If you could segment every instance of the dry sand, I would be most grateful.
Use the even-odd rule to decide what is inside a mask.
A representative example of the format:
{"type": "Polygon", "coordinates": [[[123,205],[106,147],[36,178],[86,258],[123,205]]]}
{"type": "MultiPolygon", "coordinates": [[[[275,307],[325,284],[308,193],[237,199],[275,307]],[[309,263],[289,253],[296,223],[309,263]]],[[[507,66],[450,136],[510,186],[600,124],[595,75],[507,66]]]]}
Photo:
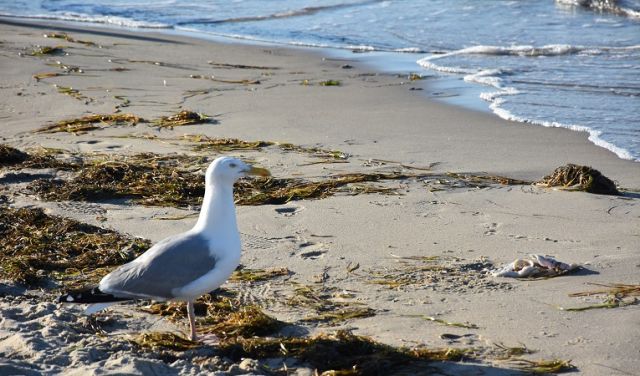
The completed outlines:
{"type": "MultiPolygon", "coordinates": [[[[529,186],[453,187],[433,179],[385,183],[387,187],[400,188],[402,195],[361,194],[292,202],[286,205],[240,206],[238,219],[244,242],[242,265],[252,268],[290,268],[292,277],[260,284],[232,283],[227,287],[240,291],[242,299],[259,304],[278,319],[295,323],[298,332],[311,334],[346,329],[395,346],[461,347],[522,344],[537,351],[530,359],[570,359],[582,375],[637,375],[640,368],[640,331],[638,306],[570,312],[557,309],[600,302],[602,298],[573,298],[567,294],[593,289],[588,283],[640,283],[640,204],[637,193],[619,197],[545,189],[529,186]],[[299,322],[308,312],[282,303],[298,283],[340,293],[377,311],[375,316],[343,322],[336,326],[299,322]],[[558,278],[521,281],[489,277],[483,269],[504,264],[532,253],[553,255],[560,260],[583,264],[587,270],[558,278]],[[423,315],[477,325],[477,329],[450,327],[423,319],[423,315]],[[410,257],[435,256],[440,271],[415,271],[423,262],[410,257]],[[399,286],[372,284],[371,280],[410,278],[409,283],[399,286]]],[[[0,142],[19,148],[54,147],[76,152],[140,153],[189,153],[182,143],[115,137],[135,133],[167,138],[187,134],[285,142],[351,153],[349,163],[311,164],[315,159],[270,148],[262,152],[233,152],[270,169],[276,177],[314,177],[345,172],[373,172],[435,164],[431,172],[488,173],[535,181],[567,162],[593,166],[628,190],[640,189],[640,164],[618,159],[615,155],[588,142],[585,134],[503,121],[491,115],[464,110],[428,100],[416,87],[430,88],[428,81],[408,81],[406,76],[382,75],[356,63],[336,60],[323,52],[294,50],[275,46],[252,46],[207,42],[183,37],[44,24],[20,24],[0,20],[0,142]],[[219,123],[160,130],[146,126],[97,130],[80,135],[32,133],[50,122],[84,115],[113,113],[126,97],[129,105],[119,110],[148,118],[170,115],[184,108],[215,116],[219,123]],[[36,45],[63,45],[67,54],[59,56],[27,56],[36,45]],[[79,40],[90,40],[101,47],[44,38],[42,33],[62,30],[79,40]],[[64,72],[56,61],[83,71],[37,81],[31,76],[42,72],[64,72]],[[214,66],[208,62],[257,66],[271,69],[245,69],[214,66]],[[77,89],[79,98],[59,93],[55,85],[77,89]],[[341,86],[320,86],[323,80],[340,80],[341,86]],[[259,84],[230,83],[234,80],[260,80],[259,84]],[[189,76],[215,76],[216,81],[189,76]],[[348,62],[354,69],[340,68],[348,62]]],[[[237,364],[216,354],[214,347],[201,348],[172,363],[137,350],[126,338],[144,330],[185,330],[183,326],[139,312],[133,304],[113,309],[106,337],[93,335],[79,309],[57,305],[50,294],[0,282],[0,374],[135,374],[264,373],[250,361],[237,364]],[[207,358],[207,362],[191,362],[193,358],[207,358]]],[[[40,206],[47,211],[156,241],[189,228],[195,219],[160,221],[157,216],[185,214],[181,209],[73,202],[45,202],[21,193],[14,179],[3,179],[0,193],[8,196],[14,206],[40,206]]],[[[490,359],[483,363],[444,363],[437,367],[449,374],[519,374],[505,365],[490,359]]],[[[299,364],[298,375],[313,371],[299,364]]]]}

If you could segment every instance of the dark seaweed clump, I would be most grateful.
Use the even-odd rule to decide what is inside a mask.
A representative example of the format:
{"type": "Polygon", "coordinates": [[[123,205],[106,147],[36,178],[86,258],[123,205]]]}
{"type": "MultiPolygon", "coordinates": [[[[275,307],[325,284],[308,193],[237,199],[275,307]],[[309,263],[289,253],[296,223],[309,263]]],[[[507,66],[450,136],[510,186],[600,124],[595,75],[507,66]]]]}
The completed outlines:
{"type": "Polygon", "coordinates": [[[73,168],[74,164],[62,161],[55,158],[55,150],[47,149],[42,149],[41,151],[28,153],[0,143],[0,167],[25,168],[49,168],[68,169],[73,168]]]}
{"type": "Polygon", "coordinates": [[[347,331],[338,331],[333,334],[322,334],[312,337],[264,338],[237,338],[231,341],[225,341],[220,346],[220,351],[225,355],[235,360],[247,357],[258,359],[284,357],[294,358],[310,365],[320,372],[334,371],[330,374],[341,375],[387,375],[396,372],[403,373],[420,370],[424,371],[429,361],[440,360],[447,360],[456,361],[464,358],[466,350],[445,349],[431,350],[422,349],[414,350],[389,346],[375,341],[370,338],[353,334],[347,331]]]}
{"type": "Polygon", "coordinates": [[[612,195],[618,195],[622,194],[618,190],[614,182],[605,176],[599,171],[590,167],[572,164],[568,164],[563,166],[556,168],[552,174],[546,176],[536,183],[536,185],[547,187],[559,187],[585,191],[590,193],[612,195]]]}
{"type": "Polygon", "coordinates": [[[84,282],[94,282],[105,273],[101,269],[114,267],[131,261],[149,247],[148,241],[123,235],[119,233],[66,218],[48,215],[40,208],[12,208],[0,207],[0,277],[6,279],[31,286],[39,285],[49,277],[71,287],[79,281],[84,282]]]}
{"type": "Polygon", "coordinates": [[[19,164],[25,161],[29,158],[28,154],[17,149],[13,148],[9,146],[0,144],[0,166],[7,166],[12,165],[19,164]]]}

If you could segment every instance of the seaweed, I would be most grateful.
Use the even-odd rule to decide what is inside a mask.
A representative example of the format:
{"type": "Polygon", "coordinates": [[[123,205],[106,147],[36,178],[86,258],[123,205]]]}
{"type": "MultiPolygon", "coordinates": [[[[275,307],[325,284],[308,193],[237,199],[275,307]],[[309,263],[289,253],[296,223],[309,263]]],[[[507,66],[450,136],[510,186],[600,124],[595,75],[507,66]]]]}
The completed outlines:
{"type": "Polygon", "coordinates": [[[464,323],[452,322],[442,319],[431,316],[421,315],[408,315],[408,317],[418,317],[428,321],[436,322],[446,326],[457,327],[469,329],[476,329],[480,328],[478,326],[474,324],[464,323]]]}
{"type": "MultiPolygon", "coordinates": [[[[286,179],[266,178],[238,182],[236,191],[238,195],[237,203],[244,205],[284,204],[291,201],[309,199],[319,199],[333,196],[346,186],[357,183],[367,183],[394,180],[419,179],[424,175],[396,173],[350,173],[330,176],[320,181],[312,181],[290,178],[286,179]]],[[[350,192],[354,194],[379,192],[390,193],[385,189],[372,189],[370,190],[357,190],[350,192]]]]}
{"type": "Polygon", "coordinates": [[[61,76],[61,74],[56,72],[47,72],[43,73],[35,74],[32,76],[38,82],[43,79],[48,78],[56,77],[61,76]]]}
{"type": "Polygon", "coordinates": [[[73,38],[67,34],[62,32],[49,32],[51,33],[46,33],[43,35],[45,38],[49,38],[62,39],[68,42],[74,43],[78,43],[83,44],[89,46],[93,46],[97,45],[94,42],[82,40],[77,40],[73,38]]]}
{"type": "Polygon", "coordinates": [[[97,282],[107,269],[129,262],[146,250],[150,244],[147,240],[125,236],[117,232],[79,222],[71,219],[45,214],[43,210],[38,208],[12,208],[0,207],[0,277],[31,286],[41,285],[48,277],[69,287],[75,286],[81,282],[97,282]]]}
{"type": "Polygon", "coordinates": [[[151,123],[156,126],[161,128],[166,127],[171,128],[177,126],[181,126],[199,124],[210,123],[214,124],[218,122],[206,115],[194,112],[187,110],[182,110],[174,115],[168,116],[164,116],[152,121],[151,123]]]}
{"type": "Polygon", "coordinates": [[[229,280],[229,281],[234,282],[261,282],[269,280],[275,278],[283,276],[289,276],[293,273],[289,269],[285,267],[286,268],[275,268],[263,270],[262,269],[258,269],[240,268],[233,273],[229,280]]]}
{"type": "Polygon", "coordinates": [[[579,312],[594,309],[598,309],[607,308],[605,309],[615,308],[638,304],[639,300],[635,297],[640,296],[640,285],[620,284],[610,284],[588,283],[596,286],[605,287],[605,289],[594,290],[569,294],[570,297],[581,297],[599,295],[606,295],[605,299],[602,303],[578,307],[567,308],[559,307],[559,309],[566,311],[579,312]]]}
{"type": "Polygon", "coordinates": [[[516,179],[502,176],[494,175],[481,174],[459,173],[447,172],[446,176],[457,179],[476,186],[477,187],[483,187],[489,184],[514,185],[529,185],[533,182],[524,180],[516,179]]]}
{"type": "Polygon", "coordinates": [[[36,168],[40,169],[47,168],[54,168],[66,170],[74,169],[79,166],[73,162],[67,162],[56,159],[53,155],[57,153],[55,150],[43,148],[37,152],[33,151],[28,153],[9,146],[8,145],[0,144],[0,167],[7,166],[22,168],[36,168]]]}
{"type": "Polygon", "coordinates": [[[260,150],[265,147],[273,145],[274,143],[266,141],[248,141],[232,138],[212,138],[204,136],[200,136],[196,137],[190,137],[191,140],[198,143],[194,146],[194,150],[199,151],[208,151],[212,150],[216,152],[224,152],[240,150],[260,150]]]}
{"type": "Polygon", "coordinates": [[[344,321],[354,319],[371,317],[376,315],[376,310],[366,307],[348,307],[337,309],[329,310],[310,316],[304,318],[300,321],[307,322],[320,322],[331,325],[339,325],[344,321]]]}
{"type": "Polygon", "coordinates": [[[509,362],[517,368],[524,371],[535,374],[542,374],[557,373],[572,372],[577,368],[571,364],[571,360],[551,359],[553,360],[531,360],[519,358],[514,359],[509,359],[509,362]]]}
{"type": "Polygon", "coordinates": [[[605,176],[599,171],[590,167],[573,164],[568,164],[563,166],[556,168],[553,173],[534,183],[538,186],[545,187],[559,187],[563,189],[571,190],[584,191],[589,193],[611,195],[621,195],[614,182],[605,176]]]}
{"type": "Polygon", "coordinates": [[[337,160],[347,160],[350,156],[349,154],[338,150],[330,150],[324,149],[317,147],[307,147],[296,145],[289,143],[275,143],[279,148],[284,151],[289,151],[301,153],[308,154],[314,157],[325,158],[337,160]]]}
{"type": "MultiPolygon", "coordinates": [[[[136,115],[119,113],[111,114],[97,114],[59,121],[40,128],[37,132],[46,133],[64,132],[73,133],[79,133],[104,128],[108,126],[134,126],[140,123],[145,123],[160,128],[170,128],[178,126],[208,123],[217,123],[212,117],[186,110],[183,110],[173,115],[161,117],[150,121],[136,115]]],[[[60,92],[74,97],[78,99],[87,99],[76,90],[67,87],[57,86],[60,92]]],[[[116,106],[116,111],[123,107],[128,107],[130,102],[125,96],[115,96],[114,98],[123,102],[116,106]]]]}
{"type": "Polygon", "coordinates": [[[113,97],[115,98],[114,99],[118,100],[122,103],[120,103],[115,106],[115,111],[116,113],[120,112],[122,108],[124,108],[129,107],[131,102],[130,101],[126,96],[122,95],[117,95],[113,97]]]}
{"type": "Polygon", "coordinates": [[[426,77],[420,74],[414,73],[410,73],[407,77],[410,81],[414,81],[421,80],[425,79],[426,77]]]}
{"type": "Polygon", "coordinates": [[[289,337],[285,338],[237,338],[221,342],[219,349],[222,354],[236,360],[246,357],[253,358],[264,358],[285,357],[294,358],[308,364],[322,374],[348,375],[386,375],[412,367],[418,367],[423,370],[427,362],[437,360],[459,360],[465,357],[466,351],[453,349],[441,349],[437,350],[397,348],[377,342],[368,337],[353,334],[348,331],[340,330],[332,334],[321,334],[308,338],[289,337]]]}
{"type": "Polygon", "coordinates": [[[35,56],[56,55],[63,55],[67,53],[64,50],[64,46],[37,46],[28,54],[31,56],[35,56]]]}
{"type": "Polygon", "coordinates": [[[212,150],[218,152],[222,152],[240,150],[254,150],[259,151],[266,147],[275,146],[284,151],[291,152],[296,152],[310,155],[311,157],[326,158],[336,160],[345,160],[349,158],[349,154],[336,150],[328,150],[316,147],[307,147],[291,144],[293,143],[281,143],[277,142],[260,140],[256,141],[248,141],[232,138],[213,138],[202,135],[188,136],[186,138],[191,141],[196,143],[194,150],[199,151],[205,151],[212,150]]]}
{"type": "Polygon", "coordinates": [[[271,334],[277,331],[286,324],[264,313],[260,307],[253,305],[248,305],[232,309],[230,312],[226,309],[209,308],[207,315],[204,320],[203,325],[198,329],[203,333],[213,333],[222,338],[232,338],[241,337],[248,338],[258,336],[271,334]]]}
{"type": "Polygon", "coordinates": [[[381,285],[390,289],[419,288],[429,287],[429,289],[460,293],[468,293],[475,290],[500,288],[511,289],[511,284],[493,281],[488,275],[486,271],[493,267],[492,263],[483,258],[476,260],[466,260],[458,258],[438,260],[436,256],[402,257],[399,261],[399,265],[395,267],[375,268],[368,270],[369,278],[364,283],[381,285]]]}
{"type": "Polygon", "coordinates": [[[78,118],[63,120],[42,127],[36,132],[43,133],[54,133],[58,132],[79,133],[85,132],[91,130],[100,129],[109,126],[135,125],[139,123],[144,123],[148,122],[144,119],[132,114],[98,114],[94,115],[89,115],[78,118]]]}
{"type": "Polygon", "coordinates": [[[191,165],[205,162],[206,159],[199,157],[162,157],[148,152],[127,157],[101,160],[86,161],[75,177],[67,181],[52,181],[43,179],[35,181],[29,185],[28,189],[48,200],[63,200],[86,201],[117,199],[121,198],[134,200],[134,202],[144,205],[183,207],[200,204],[204,193],[204,180],[202,176],[179,169],[178,165],[191,165]]]}
{"type": "MultiPolygon", "coordinates": [[[[341,81],[337,80],[333,80],[329,79],[331,80],[318,81],[317,85],[322,86],[340,86],[342,85],[341,81]]],[[[310,86],[314,85],[311,80],[305,79],[300,82],[300,85],[306,86],[310,86]]]]}
{"type": "MultiPolygon", "coordinates": [[[[251,337],[271,334],[277,331],[286,324],[264,313],[260,307],[253,305],[241,305],[234,299],[212,293],[199,298],[194,304],[196,314],[204,317],[197,320],[199,333],[212,333],[221,338],[244,337],[251,337]]],[[[146,312],[168,317],[174,321],[186,318],[186,305],[182,303],[155,303],[148,307],[141,309],[146,312]]]]}
{"type": "Polygon", "coordinates": [[[327,80],[323,81],[320,81],[319,84],[321,86],[340,86],[342,85],[341,81],[337,80],[327,80]]]}
{"type": "Polygon", "coordinates": [[[249,65],[237,64],[219,63],[212,61],[208,61],[208,65],[209,64],[217,68],[234,69],[244,69],[267,70],[276,70],[281,69],[277,67],[261,66],[257,66],[249,65]]]}
{"type": "Polygon", "coordinates": [[[79,67],[65,64],[60,61],[55,61],[53,62],[49,62],[45,65],[56,67],[60,69],[65,73],[84,73],[84,71],[79,67]]]}
{"type": "Polygon", "coordinates": [[[12,147],[0,143],[0,166],[16,165],[24,162],[29,158],[29,154],[26,153],[12,147]]]}
{"type": "Polygon", "coordinates": [[[149,333],[143,333],[132,339],[131,342],[143,348],[147,348],[153,351],[157,351],[163,349],[167,349],[177,351],[184,351],[194,349],[200,347],[199,343],[190,340],[169,332],[151,332],[149,333]]]}
{"type": "MultiPolygon", "coordinates": [[[[307,285],[299,285],[294,288],[294,293],[286,302],[287,305],[298,308],[305,308],[313,310],[315,313],[300,320],[303,322],[322,323],[333,326],[341,324],[344,321],[353,319],[370,317],[375,316],[376,310],[363,306],[363,303],[354,302],[336,301],[332,299],[337,295],[331,293],[332,289],[319,289],[313,286],[307,285]]],[[[339,295],[336,297],[345,297],[339,295]]],[[[349,294],[348,297],[353,297],[349,294]]]]}
{"type": "Polygon", "coordinates": [[[213,76],[193,75],[193,74],[189,76],[189,78],[198,79],[205,79],[217,82],[233,84],[252,85],[262,84],[259,80],[245,79],[236,80],[230,79],[226,79],[216,78],[216,77],[212,75],[213,76]]]}
{"type": "MultiPolygon", "coordinates": [[[[124,198],[131,199],[140,204],[145,205],[184,207],[200,204],[204,193],[204,180],[202,176],[176,167],[177,162],[185,166],[197,164],[201,167],[207,159],[202,157],[161,157],[147,152],[127,157],[102,160],[86,161],[75,177],[66,181],[37,180],[29,185],[28,189],[48,200],[59,200],[92,201],[124,198]]],[[[312,181],[295,178],[260,178],[244,179],[238,182],[234,191],[236,203],[240,205],[254,205],[283,204],[294,200],[317,199],[327,198],[345,190],[346,186],[361,183],[418,178],[423,175],[410,175],[398,173],[388,173],[361,174],[356,173],[330,176],[320,181],[312,181]]],[[[374,193],[392,193],[395,189],[371,187],[367,188],[359,187],[347,192],[351,194],[374,193]]]]}
{"type": "Polygon", "coordinates": [[[93,100],[85,96],[76,89],[74,89],[71,87],[59,86],[61,85],[54,84],[54,85],[59,93],[64,94],[70,96],[75,99],[87,102],[91,102],[93,100]]]}

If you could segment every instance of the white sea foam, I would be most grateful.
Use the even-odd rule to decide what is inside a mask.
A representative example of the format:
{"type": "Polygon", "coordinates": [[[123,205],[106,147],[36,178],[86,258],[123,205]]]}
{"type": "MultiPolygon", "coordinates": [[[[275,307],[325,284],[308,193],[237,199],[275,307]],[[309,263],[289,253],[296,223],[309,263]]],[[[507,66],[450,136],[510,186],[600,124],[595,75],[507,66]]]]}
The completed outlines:
{"type": "Polygon", "coordinates": [[[167,24],[152,22],[140,21],[122,17],[114,16],[92,16],[80,13],[64,12],[66,13],[54,14],[38,14],[25,16],[7,13],[0,13],[0,16],[13,18],[36,19],[77,22],[101,24],[130,28],[168,29],[172,28],[172,26],[167,24]]]}
{"type": "Polygon", "coordinates": [[[555,128],[564,128],[580,132],[588,132],[588,140],[594,144],[609,150],[616,154],[619,158],[629,160],[640,161],[640,158],[636,158],[627,150],[617,146],[601,138],[602,132],[582,125],[568,124],[552,121],[543,121],[517,116],[501,106],[507,102],[502,97],[506,93],[482,93],[481,98],[490,102],[489,106],[493,113],[503,119],[523,123],[555,128]]]}

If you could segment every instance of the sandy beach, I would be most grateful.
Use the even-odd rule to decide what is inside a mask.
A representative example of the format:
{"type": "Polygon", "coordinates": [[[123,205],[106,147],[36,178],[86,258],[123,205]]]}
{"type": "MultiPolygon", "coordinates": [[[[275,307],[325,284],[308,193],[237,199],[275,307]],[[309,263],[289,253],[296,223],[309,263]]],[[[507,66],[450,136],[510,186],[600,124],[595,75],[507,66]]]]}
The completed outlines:
{"type": "MultiPolygon", "coordinates": [[[[607,289],[613,284],[640,285],[640,163],[627,161],[589,142],[585,133],[503,121],[494,115],[462,109],[428,99],[429,79],[380,73],[359,63],[322,51],[204,41],[180,36],[0,19],[0,143],[34,155],[45,151],[67,161],[159,155],[177,159],[177,168],[195,174],[214,157],[228,153],[269,169],[274,178],[317,181],[346,174],[378,177],[326,190],[326,195],[269,204],[238,203],[237,212],[243,246],[242,266],[247,270],[287,270],[268,279],[237,278],[224,285],[239,304],[253,304],[286,325],[268,338],[331,335],[344,330],[394,348],[464,349],[468,354],[457,361],[434,362],[383,371],[379,374],[525,375],[517,359],[570,361],[579,375],[639,375],[640,361],[638,306],[634,297],[608,301],[608,294],[569,296],[581,292],[607,289]],[[623,195],[617,197],[529,185],[568,163],[591,166],[616,182],[623,195]],[[553,278],[523,279],[493,277],[489,271],[532,254],[548,255],[567,263],[581,264],[582,269],[553,278]],[[107,120],[73,132],[38,131],[63,120],[128,113],[149,121],[111,126],[107,120]],[[185,110],[207,115],[201,124],[167,127],[159,120],[185,110]],[[266,142],[262,146],[207,149],[204,141],[223,138],[266,142]],[[362,315],[351,318],[319,319],[318,315],[355,309],[362,315]],[[506,356],[503,349],[525,346],[525,354],[506,356]],[[610,308],[570,310],[609,302],[610,308]],[[525,181],[506,185],[496,176],[525,181]],[[299,296],[315,296],[315,306],[299,296]]],[[[0,374],[243,374],[312,375],[327,370],[283,352],[279,357],[240,359],[219,351],[216,345],[201,344],[187,351],[149,350],[130,340],[143,332],[186,332],[185,322],[142,311],[150,302],[123,304],[101,314],[95,322],[83,316],[81,308],[53,303],[66,283],[46,279],[30,286],[7,278],[0,281],[0,374]]],[[[68,184],[46,191],[33,189],[37,179],[71,181],[79,169],[0,164],[0,209],[42,208],[47,215],[67,218],[154,242],[192,227],[199,207],[197,201],[167,202],[120,198],[73,199],[60,195],[68,184]]],[[[0,223],[1,232],[14,224],[0,223]]]]}

